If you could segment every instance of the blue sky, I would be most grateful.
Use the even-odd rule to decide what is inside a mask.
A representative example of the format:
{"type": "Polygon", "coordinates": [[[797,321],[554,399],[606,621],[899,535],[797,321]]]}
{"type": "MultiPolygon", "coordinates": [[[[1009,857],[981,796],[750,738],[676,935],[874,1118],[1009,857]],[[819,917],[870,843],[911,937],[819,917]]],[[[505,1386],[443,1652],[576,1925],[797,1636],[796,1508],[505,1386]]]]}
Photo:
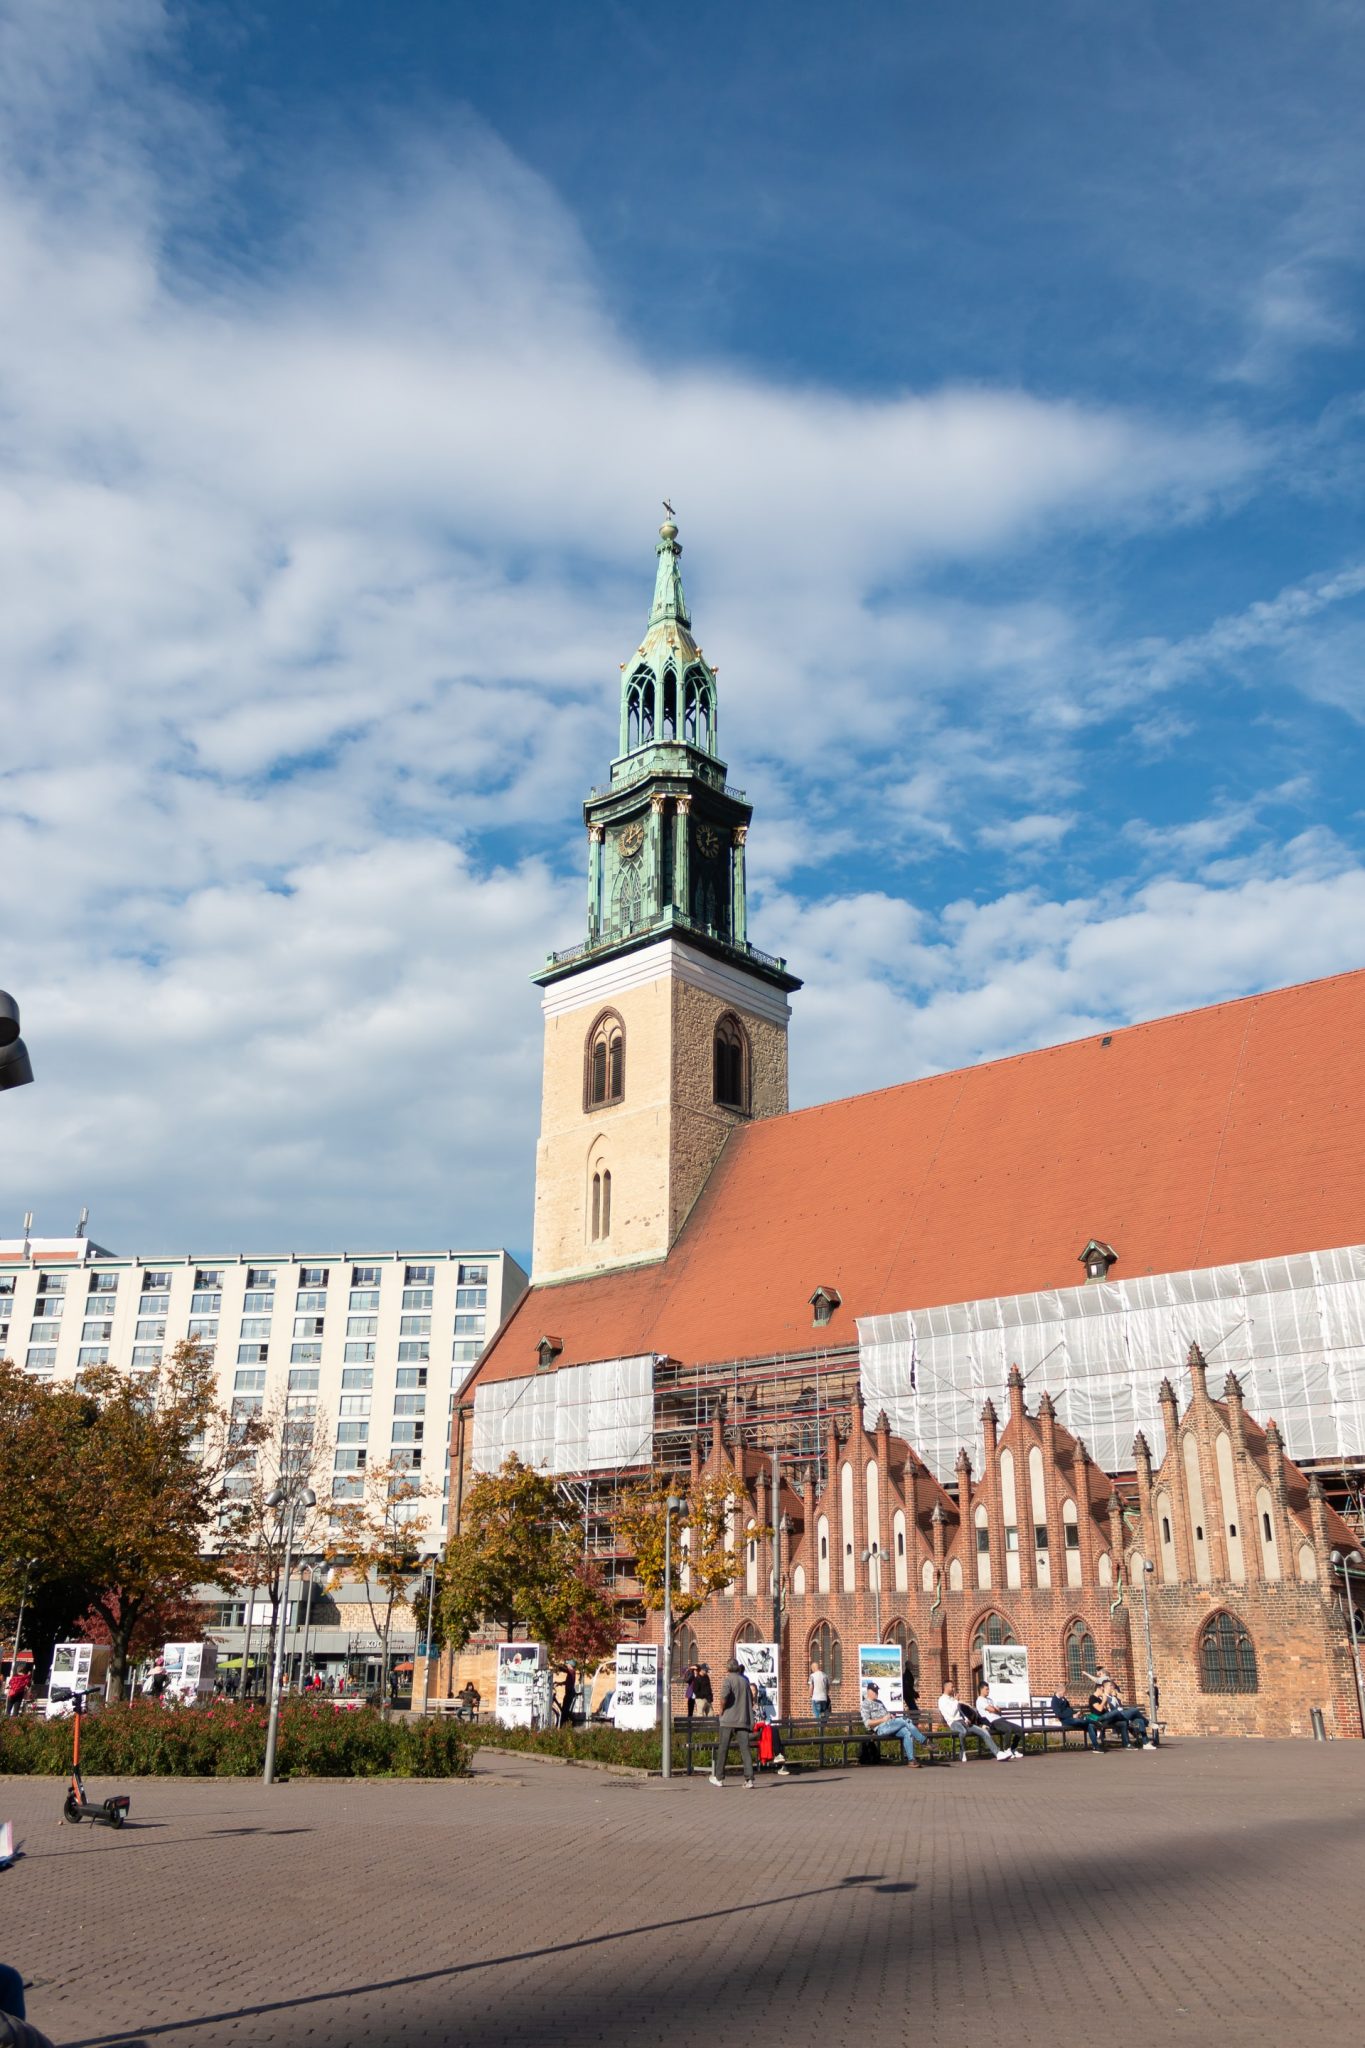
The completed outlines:
{"type": "Polygon", "coordinates": [[[721,673],[723,750],[754,803],[752,935],[806,977],[793,1025],[793,1100],[808,1101],[1362,963],[1361,729],[1365,711],[1365,537],[1362,526],[1365,25],[1356,6],[691,8],[278,5],[0,0],[0,642],[8,705],[0,847],[7,878],[3,980],[20,995],[40,1085],[5,1099],[4,1199],[56,1231],[88,1201],[96,1236],[122,1249],[528,1241],[540,1048],[534,965],[581,934],[581,798],[613,751],[618,668],[644,623],[660,497],[677,505],[696,631],[721,673]]]}

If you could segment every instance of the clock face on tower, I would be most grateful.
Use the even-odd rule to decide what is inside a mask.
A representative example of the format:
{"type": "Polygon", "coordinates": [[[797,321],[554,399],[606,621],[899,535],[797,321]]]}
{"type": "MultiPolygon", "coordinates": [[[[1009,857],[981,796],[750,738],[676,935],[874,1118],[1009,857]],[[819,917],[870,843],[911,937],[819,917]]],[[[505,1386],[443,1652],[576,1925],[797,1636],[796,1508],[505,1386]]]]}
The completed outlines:
{"type": "Polygon", "coordinates": [[[705,857],[713,860],[721,850],[721,838],[719,833],[713,826],[703,825],[697,830],[696,841],[699,852],[705,857]]]}
{"type": "Polygon", "coordinates": [[[626,826],[621,835],[620,844],[622,856],[631,860],[638,855],[642,849],[645,837],[645,828],[643,822],[637,821],[626,826]]]}

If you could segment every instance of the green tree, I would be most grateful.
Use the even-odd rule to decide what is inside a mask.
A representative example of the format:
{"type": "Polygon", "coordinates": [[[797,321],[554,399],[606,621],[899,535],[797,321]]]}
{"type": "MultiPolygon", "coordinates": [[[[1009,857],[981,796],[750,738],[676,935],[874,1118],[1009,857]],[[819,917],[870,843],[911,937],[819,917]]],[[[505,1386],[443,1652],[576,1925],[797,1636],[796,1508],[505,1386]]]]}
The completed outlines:
{"type": "Polygon", "coordinates": [[[577,1536],[564,1525],[564,1508],[552,1479],[526,1465],[512,1453],[497,1474],[481,1474],[466,1495],[462,1528],[449,1542],[440,1573],[439,1597],[444,1640],[458,1650],[484,1621],[493,1621],[509,1639],[521,1625],[533,1640],[545,1642],[553,1654],[584,1661],[603,1654],[616,1641],[615,1613],[592,1567],[582,1559],[577,1536]]]}
{"type": "Polygon", "coordinates": [[[686,1507],[673,1515],[671,1605],[675,1624],[699,1609],[712,1594],[729,1586],[738,1574],[742,1556],[741,1541],[727,1548],[730,1520],[737,1504],[745,1502],[744,1490],[734,1475],[711,1475],[686,1488],[663,1476],[629,1489],[620,1502],[616,1520],[618,1534],[634,1556],[647,1607],[659,1612],[664,1606],[665,1568],[665,1503],[670,1496],[685,1500],[686,1507]],[[686,1548],[682,1542],[682,1530],[688,1531],[686,1548]]]}
{"type": "Polygon", "coordinates": [[[0,1496],[5,1502],[3,1550],[7,1586],[26,1557],[37,1557],[36,1577],[84,1589],[75,1611],[88,1610],[112,1647],[110,1696],[123,1697],[131,1645],[150,1607],[188,1595],[205,1575],[201,1552],[230,1450],[226,1419],[216,1407],[213,1354],[197,1339],[177,1344],[154,1372],[133,1376],[102,1366],[58,1387],[39,1386],[8,1364],[0,1368],[0,1496]]]}
{"type": "Polygon", "coordinates": [[[366,1468],[360,1498],[332,1503],[332,1534],[325,1553],[332,1570],[363,1584],[374,1629],[380,1641],[384,1683],[381,1710],[388,1714],[391,1633],[400,1607],[410,1606],[430,1517],[422,1511],[421,1503],[434,1497],[434,1488],[403,1467],[390,1463],[366,1468]]]}

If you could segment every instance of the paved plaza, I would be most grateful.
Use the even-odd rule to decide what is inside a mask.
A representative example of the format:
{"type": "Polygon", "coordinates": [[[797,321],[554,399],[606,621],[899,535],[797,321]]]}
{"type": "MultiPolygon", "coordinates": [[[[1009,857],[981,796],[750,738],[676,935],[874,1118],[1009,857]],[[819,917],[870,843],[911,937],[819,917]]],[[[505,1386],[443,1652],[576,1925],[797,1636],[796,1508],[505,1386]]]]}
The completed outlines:
{"type": "Polygon", "coordinates": [[[721,2038],[753,2048],[865,2048],[886,2037],[934,2048],[1049,2048],[1079,2038],[1145,2044],[1279,2044],[1321,2029],[1348,2048],[1365,2044],[1357,1956],[1365,1854],[1365,1744],[1174,1743],[1158,1754],[1054,1755],[1014,1764],[856,1770],[712,1790],[701,1777],[672,1784],[484,1754],[472,1781],[423,1785],[132,1781],[133,1823],[124,1833],[61,1826],[58,1782],[0,1779],[0,1818],[12,1818],[24,1855],[0,1877],[0,1953],[31,1977],[30,2016],[62,2048],[115,2044],[328,2044],[691,2044],[721,2038]]]}

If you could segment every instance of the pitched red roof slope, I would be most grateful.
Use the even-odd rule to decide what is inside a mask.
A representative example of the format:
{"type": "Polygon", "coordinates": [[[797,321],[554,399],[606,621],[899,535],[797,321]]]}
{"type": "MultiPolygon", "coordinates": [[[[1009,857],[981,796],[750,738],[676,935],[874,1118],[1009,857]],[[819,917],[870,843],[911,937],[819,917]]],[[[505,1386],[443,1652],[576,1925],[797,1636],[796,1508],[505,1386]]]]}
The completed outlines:
{"type": "Polygon", "coordinates": [[[1078,1255],[1092,1235],[1117,1249],[1116,1279],[1364,1242],[1365,970],[1097,1035],[752,1124],[735,1131],[667,1260],[646,1267],[530,1289],[480,1365],[477,1379],[514,1377],[535,1369],[535,1340],[550,1331],[564,1342],[557,1366],[655,1351],[700,1364],[856,1341],[856,1316],[1081,1284],[1078,1255]],[[819,1284],[838,1288],[842,1302],[828,1330],[813,1330],[809,1297],[819,1284]]]}

